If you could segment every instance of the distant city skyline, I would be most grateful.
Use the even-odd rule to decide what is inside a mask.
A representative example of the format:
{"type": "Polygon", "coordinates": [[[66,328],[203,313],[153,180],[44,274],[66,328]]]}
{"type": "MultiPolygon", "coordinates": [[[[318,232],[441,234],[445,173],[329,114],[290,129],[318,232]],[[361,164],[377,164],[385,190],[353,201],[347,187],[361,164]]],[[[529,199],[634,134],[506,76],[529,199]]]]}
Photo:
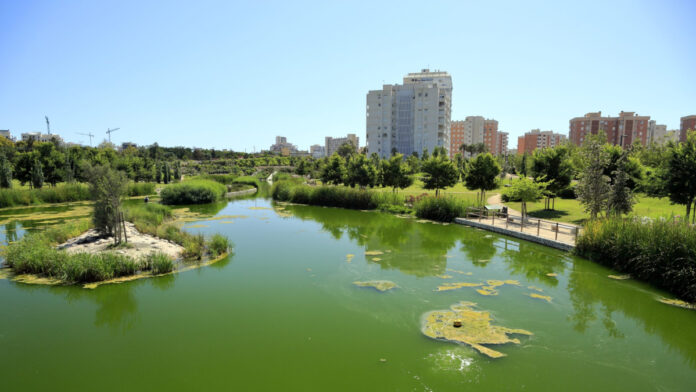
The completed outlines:
{"type": "Polygon", "coordinates": [[[51,130],[70,142],[90,143],[81,133],[94,133],[93,145],[107,139],[106,129],[120,127],[111,137],[116,145],[126,142],[253,151],[268,149],[277,135],[283,135],[302,150],[323,142],[326,136],[354,134],[366,140],[365,94],[385,84],[401,83],[403,75],[425,68],[447,71],[453,79],[452,121],[474,116],[497,119],[500,131],[508,132],[512,149],[517,139],[533,128],[569,135],[569,119],[591,112],[614,114],[626,111],[649,117],[669,130],[680,129],[680,117],[696,115],[695,25],[696,3],[689,1],[548,2],[540,1],[469,4],[458,2],[434,2],[427,5],[438,17],[428,21],[412,8],[423,6],[421,2],[358,2],[329,4],[318,2],[199,2],[184,5],[167,2],[118,2],[58,3],[38,1],[14,2],[0,2],[0,57],[0,129],[9,129],[16,138],[23,132],[46,132],[44,116],[51,117],[51,130]],[[604,15],[611,23],[597,23],[598,14],[604,15]],[[465,15],[486,15],[480,18],[461,18],[465,15]]]}

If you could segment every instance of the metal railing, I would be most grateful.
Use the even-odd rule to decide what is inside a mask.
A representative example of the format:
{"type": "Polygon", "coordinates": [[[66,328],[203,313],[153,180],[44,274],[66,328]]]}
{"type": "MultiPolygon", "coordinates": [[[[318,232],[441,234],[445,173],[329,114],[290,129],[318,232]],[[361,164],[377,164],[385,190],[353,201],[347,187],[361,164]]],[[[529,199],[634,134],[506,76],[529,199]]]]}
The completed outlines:
{"type": "Polygon", "coordinates": [[[491,225],[496,226],[496,220],[505,222],[505,228],[509,230],[511,225],[515,230],[519,225],[519,231],[523,233],[525,229],[536,229],[536,236],[541,237],[542,230],[546,232],[551,232],[554,239],[557,241],[559,233],[567,235],[572,237],[573,243],[575,243],[581,227],[573,225],[550,221],[537,218],[531,218],[528,216],[524,219],[519,215],[513,215],[506,213],[495,211],[489,211],[482,208],[470,207],[465,210],[465,218],[469,219],[473,218],[481,222],[491,220],[491,225]]]}

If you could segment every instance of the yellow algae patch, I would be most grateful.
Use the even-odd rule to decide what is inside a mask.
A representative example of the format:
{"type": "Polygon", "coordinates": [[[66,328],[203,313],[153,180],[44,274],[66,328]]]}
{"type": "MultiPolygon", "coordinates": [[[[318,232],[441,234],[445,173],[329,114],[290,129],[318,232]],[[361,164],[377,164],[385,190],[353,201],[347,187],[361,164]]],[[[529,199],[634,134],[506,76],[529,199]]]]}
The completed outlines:
{"type": "Polygon", "coordinates": [[[44,277],[32,274],[21,274],[13,277],[12,280],[13,281],[26,284],[47,285],[56,285],[65,283],[61,280],[56,278],[44,277]]]}
{"type": "Polygon", "coordinates": [[[443,340],[456,343],[462,343],[470,346],[481,353],[492,358],[499,358],[507,355],[491,349],[483,345],[512,343],[520,344],[520,340],[507,336],[514,334],[531,336],[531,332],[520,329],[512,329],[500,326],[491,325],[492,320],[489,312],[473,310],[475,303],[464,301],[451,306],[450,310],[442,310],[429,312],[424,315],[421,329],[424,335],[434,339],[443,340]],[[461,327],[454,327],[455,321],[460,323],[461,327]]]}
{"type": "Polygon", "coordinates": [[[271,210],[274,208],[268,207],[248,207],[248,209],[253,210],[271,210]]]}
{"type": "Polygon", "coordinates": [[[608,275],[608,279],[609,278],[616,280],[624,280],[631,279],[631,276],[627,274],[625,275],[608,275]]]}
{"type": "Polygon", "coordinates": [[[194,224],[192,225],[184,226],[184,228],[204,228],[209,227],[209,225],[199,224],[194,224]]]}
{"type": "Polygon", "coordinates": [[[346,262],[350,263],[354,257],[356,255],[352,254],[347,254],[346,257],[346,262]]]}
{"type": "Polygon", "coordinates": [[[445,270],[447,271],[463,274],[466,272],[454,269],[448,268],[445,270]]]}
{"type": "Polygon", "coordinates": [[[387,253],[391,253],[393,251],[388,249],[383,252],[387,253]]]}
{"type": "Polygon", "coordinates": [[[221,224],[232,224],[235,222],[233,221],[220,221],[221,224]]]}
{"type": "Polygon", "coordinates": [[[507,285],[515,285],[519,286],[520,284],[520,282],[516,280],[506,280],[503,282],[507,285]]]}
{"type": "Polygon", "coordinates": [[[479,294],[487,296],[491,296],[498,295],[498,291],[492,286],[485,286],[480,289],[475,290],[479,293],[479,294]]]}
{"type": "Polygon", "coordinates": [[[449,283],[445,283],[442,285],[438,286],[436,290],[434,291],[446,291],[453,290],[465,287],[478,287],[482,286],[482,283],[457,282],[447,282],[449,283]]]}
{"type": "Polygon", "coordinates": [[[528,286],[527,288],[531,290],[534,290],[539,292],[543,292],[543,289],[540,288],[535,286],[528,286]]]}
{"type": "Polygon", "coordinates": [[[550,303],[552,299],[552,297],[548,296],[546,296],[534,293],[530,293],[529,296],[532,298],[545,300],[550,303]]]}
{"type": "Polygon", "coordinates": [[[505,282],[500,280],[487,280],[486,282],[489,286],[494,287],[501,286],[505,284],[505,282]]]}
{"type": "Polygon", "coordinates": [[[547,273],[546,276],[551,277],[556,277],[557,275],[557,273],[547,273]]]}
{"type": "Polygon", "coordinates": [[[659,302],[663,303],[668,305],[675,306],[687,309],[696,310],[696,304],[688,303],[688,302],[676,299],[671,299],[663,298],[663,297],[658,299],[659,302]]]}
{"type": "Polygon", "coordinates": [[[449,279],[453,277],[450,275],[437,275],[438,278],[445,279],[449,279]]]}
{"type": "Polygon", "coordinates": [[[465,272],[464,274],[468,276],[470,276],[474,274],[471,272],[465,272]]]}
{"type": "Polygon", "coordinates": [[[383,253],[384,252],[377,250],[373,250],[375,251],[365,251],[365,253],[363,254],[370,256],[382,255],[383,253]]]}
{"type": "Polygon", "coordinates": [[[373,256],[372,261],[378,262],[382,260],[382,259],[378,257],[374,257],[373,256]]]}
{"type": "Polygon", "coordinates": [[[0,280],[5,279],[7,279],[10,275],[10,270],[7,268],[0,268],[0,280]]]}
{"type": "Polygon", "coordinates": [[[371,281],[356,281],[352,283],[355,285],[361,287],[370,287],[375,289],[381,292],[384,292],[394,288],[399,287],[395,283],[390,281],[384,280],[375,280],[371,281]]]}

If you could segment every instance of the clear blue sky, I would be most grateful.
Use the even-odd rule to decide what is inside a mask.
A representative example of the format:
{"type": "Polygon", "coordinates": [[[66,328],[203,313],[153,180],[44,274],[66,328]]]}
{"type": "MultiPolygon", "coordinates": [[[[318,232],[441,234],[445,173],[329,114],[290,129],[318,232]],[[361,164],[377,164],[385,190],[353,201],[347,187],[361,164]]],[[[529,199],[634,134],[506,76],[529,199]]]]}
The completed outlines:
{"type": "Polygon", "coordinates": [[[69,141],[88,143],[78,132],[92,131],[101,142],[108,127],[120,127],[112,141],[223,148],[242,150],[268,148],[278,134],[304,149],[326,137],[357,133],[365,145],[365,93],[386,83],[400,82],[404,74],[428,67],[447,71],[453,76],[453,120],[477,114],[499,120],[500,129],[511,133],[510,147],[515,147],[517,136],[533,128],[550,129],[567,134],[569,119],[593,110],[616,115],[621,109],[649,116],[671,129],[678,128],[680,116],[696,114],[696,1],[621,1],[399,2],[201,1],[26,1],[0,0],[0,129],[10,129],[13,134],[29,131],[45,131],[44,114],[50,117],[52,128],[69,141]]]}

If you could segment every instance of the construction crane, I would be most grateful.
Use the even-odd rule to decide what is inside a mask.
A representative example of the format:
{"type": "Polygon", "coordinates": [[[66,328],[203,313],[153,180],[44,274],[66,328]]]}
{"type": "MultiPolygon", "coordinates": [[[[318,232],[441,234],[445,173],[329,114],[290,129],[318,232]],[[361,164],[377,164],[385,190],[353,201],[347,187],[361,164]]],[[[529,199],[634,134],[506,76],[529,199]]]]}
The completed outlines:
{"type": "Polygon", "coordinates": [[[107,133],[109,138],[109,142],[111,142],[111,133],[116,131],[120,129],[120,128],[109,129],[107,128],[106,134],[107,133]]]}
{"type": "Polygon", "coordinates": [[[48,135],[51,135],[49,119],[46,115],[45,118],[47,127],[47,131],[48,135]]]}
{"type": "Polygon", "coordinates": [[[91,132],[89,133],[78,133],[79,135],[88,136],[90,139],[90,148],[92,145],[92,139],[94,136],[91,132]]]}

